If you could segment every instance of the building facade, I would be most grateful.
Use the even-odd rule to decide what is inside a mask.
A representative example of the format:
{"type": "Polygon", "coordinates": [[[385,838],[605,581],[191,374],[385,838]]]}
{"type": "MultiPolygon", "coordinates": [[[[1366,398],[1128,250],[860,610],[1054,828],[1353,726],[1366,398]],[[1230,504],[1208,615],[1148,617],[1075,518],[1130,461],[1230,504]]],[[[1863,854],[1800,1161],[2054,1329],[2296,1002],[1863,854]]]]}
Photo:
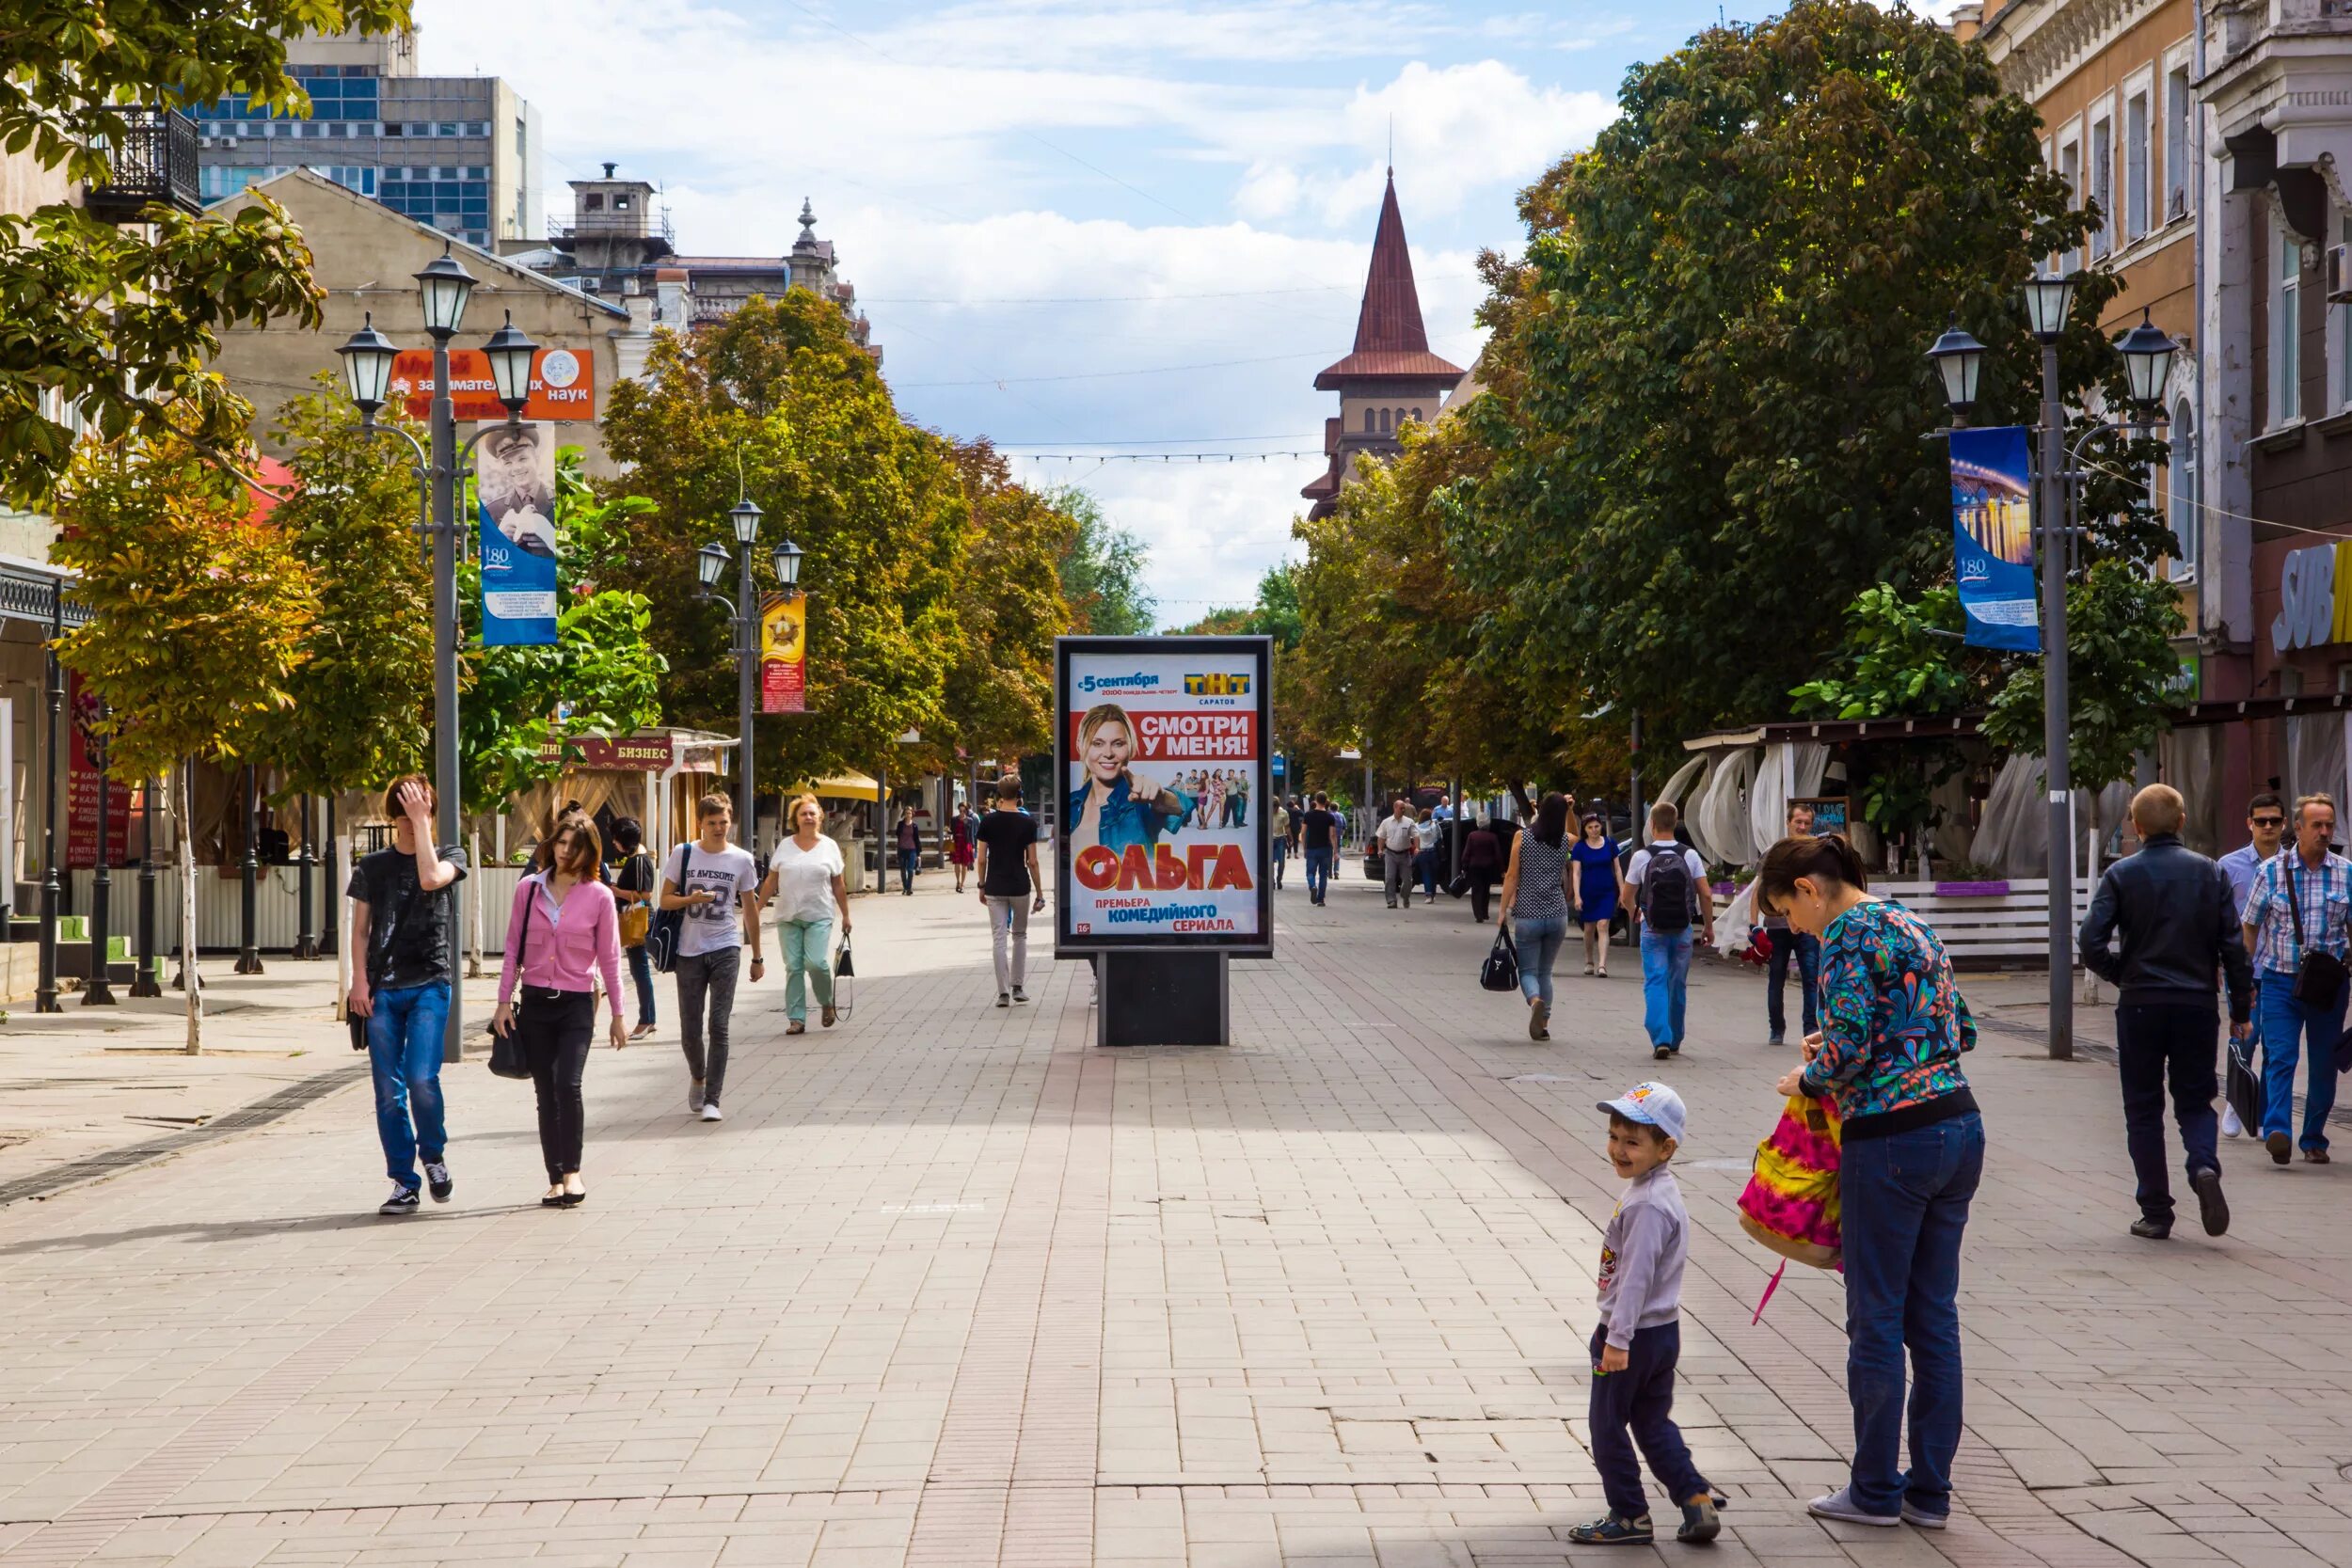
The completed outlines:
{"type": "Polygon", "coordinates": [[[1330,513],[1343,487],[1354,480],[1359,460],[1388,461],[1402,452],[1401,433],[1406,422],[1433,422],[1447,396],[1465,379],[1465,371],[1430,352],[1391,170],[1379,214],[1352,352],[1317,374],[1315,388],[1340,394],[1341,411],[1324,425],[1327,469],[1300,492],[1311,502],[1310,518],[1319,518],[1330,513]]]}
{"type": "Polygon", "coordinates": [[[294,40],[288,45],[289,69],[312,99],[309,120],[274,117],[239,94],[190,112],[199,123],[202,195],[217,203],[295,167],[307,167],[467,244],[485,248],[538,235],[545,222],[537,114],[500,77],[427,77],[419,74],[415,35],[413,31],[370,38],[351,34],[294,40]]]}

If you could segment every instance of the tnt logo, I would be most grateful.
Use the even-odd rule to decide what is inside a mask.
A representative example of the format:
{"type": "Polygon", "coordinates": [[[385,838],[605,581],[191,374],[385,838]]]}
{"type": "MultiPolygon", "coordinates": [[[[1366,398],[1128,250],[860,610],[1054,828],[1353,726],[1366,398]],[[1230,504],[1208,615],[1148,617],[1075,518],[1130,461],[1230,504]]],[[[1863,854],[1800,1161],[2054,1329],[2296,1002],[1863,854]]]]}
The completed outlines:
{"type": "Polygon", "coordinates": [[[1247,673],[1216,673],[1204,674],[1188,674],[1184,678],[1186,694],[1216,696],[1244,696],[1249,693],[1252,676],[1247,673]]]}

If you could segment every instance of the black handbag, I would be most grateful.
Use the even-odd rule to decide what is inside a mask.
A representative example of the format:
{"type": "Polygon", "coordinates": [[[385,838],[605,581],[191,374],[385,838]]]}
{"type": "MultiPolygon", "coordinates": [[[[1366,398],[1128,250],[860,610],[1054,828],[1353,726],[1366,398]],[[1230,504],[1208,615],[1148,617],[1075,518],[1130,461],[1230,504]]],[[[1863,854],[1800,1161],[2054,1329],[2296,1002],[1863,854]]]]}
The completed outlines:
{"type": "Polygon", "coordinates": [[[501,1034],[492,1025],[489,1068],[493,1075],[512,1079],[530,1079],[532,1075],[520,1037],[528,988],[522,982],[527,953],[532,900],[525,901],[524,918],[515,958],[515,970],[517,981],[516,994],[516,1004],[509,1017],[509,1030],[501,1034]]]}
{"type": "Polygon", "coordinates": [[[1479,985],[1486,990],[1500,992],[1517,990],[1519,987],[1519,966],[1513,939],[1507,927],[1498,929],[1496,941],[1482,967],[1479,985]]]}
{"type": "Polygon", "coordinates": [[[2233,1038],[2226,1041],[2224,1085],[2225,1100],[2245,1128],[2257,1132],[2263,1127],[2266,1107],[2266,1093],[2264,1079],[2254,1066],[2252,1056],[2253,1040],[2250,1036],[2244,1040],[2233,1038]]]}
{"type": "Polygon", "coordinates": [[[2323,1011],[2333,1007],[2342,995],[2347,973],[2344,962],[2327,951],[2304,952],[2306,938],[2295,884],[2294,851],[2290,848],[2284,872],[2299,961],[2292,993],[2296,1001],[2323,1011]]]}
{"type": "MultiPolygon", "coordinates": [[[[651,920],[644,943],[652,969],[664,974],[673,973],[678,957],[686,911],[682,909],[658,909],[651,920]]],[[[681,895],[686,891],[686,880],[691,869],[691,845],[690,841],[681,847],[681,872],[677,886],[681,895]]],[[[657,902],[663,879],[657,875],[655,884],[657,902]]]]}
{"type": "Polygon", "coordinates": [[[851,1015],[854,993],[854,974],[850,939],[845,935],[834,960],[832,986],[836,1021],[847,1022],[851,1015]]]}

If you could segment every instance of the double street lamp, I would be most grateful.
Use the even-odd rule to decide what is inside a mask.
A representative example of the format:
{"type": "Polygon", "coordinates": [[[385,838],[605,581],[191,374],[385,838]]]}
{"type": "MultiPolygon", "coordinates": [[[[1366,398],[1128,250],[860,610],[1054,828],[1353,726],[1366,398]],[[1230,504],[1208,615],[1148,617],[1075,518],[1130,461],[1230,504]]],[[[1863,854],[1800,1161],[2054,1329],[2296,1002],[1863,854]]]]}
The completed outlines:
{"type": "MultiPolygon", "coordinates": [[[[2066,575],[2070,541],[2077,531],[2070,515],[2082,476],[2075,467],[2084,443],[2103,429],[2094,423],[2069,451],[2065,444],[2067,426],[2060,388],[2058,346],[2071,316],[2080,274],[2029,278],[2021,291],[2029,328],[2041,346],[2042,395],[2033,513],[2042,592],[2048,842],[2050,992],[2048,1054],[2054,1059],[2072,1059],[2072,943],[2073,823],[2069,736],[2069,674],[2066,575]]],[[[2114,343],[2124,363],[2128,404],[2150,423],[2162,419],[2162,395],[2177,346],[2143,311],[2143,321],[2114,343]]],[[[1956,428],[1963,426],[1977,399],[1985,346],[1954,323],[1927,352],[1942,381],[1956,428]]]]}
{"type": "MultiPolygon", "coordinates": [[[[373,435],[389,432],[406,441],[416,456],[412,469],[427,493],[419,528],[431,543],[434,601],[435,758],[436,833],[442,843],[455,844],[460,834],[456,569],[462,531],[455,513],[459,485],[474,448],[493,425],[458,444],[449,344],[460,329],[475,281],[445,245],[444,253],[416,274],[425,327],[433,341],[433,392],[428,420],[429,450],[403,428],[376,426],[375,416],[386,401],[398,349],[367,321],[341,348],[348,392],[362,415],[363,429],[373,435]]],[[[513,325],[510,316],[484,345],[497,399],[507,411],[506,429],[517,426],[526,404],[537,345],[513,325]]],[[[460,1060],[461,1007],[453,990],[444,1041],[445,1061],[460,1060]]]]}
{"type": "MultiPolygon", "coordinates": [[[[760,655],[760,608],[754,582],[754,551],[764,514],[745,496],[725,515],[737,549],[714,541],[702,546],[695,555],[699,597],[726,607],[739,680],[739,774],[736,814],[742,844],[756,855],[754,728],[760,655]],[[738,594],[733,601],[715,591],[732,559],[738,565],[738,594]]],[[[795,594],[803,551],[788,538],[772,545],[770,557],[776,580],[787,595],[795,594]]]]}

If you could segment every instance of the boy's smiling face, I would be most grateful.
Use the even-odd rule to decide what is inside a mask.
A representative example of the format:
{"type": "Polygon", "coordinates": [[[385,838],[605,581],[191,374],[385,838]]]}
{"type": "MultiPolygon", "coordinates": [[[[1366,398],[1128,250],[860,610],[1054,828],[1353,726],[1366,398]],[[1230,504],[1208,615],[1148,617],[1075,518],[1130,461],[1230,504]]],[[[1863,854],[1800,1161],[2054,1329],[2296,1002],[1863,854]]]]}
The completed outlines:
{"type": "Polygon", "coordinates": [[[1618,1115],[1612,1114],[1606,1151],[1617,1175],[1624,1180],[1636,1180],[1670,1160],[1677,1146],[1676,1140],[1663,1136],[1655,1126],[1636,1123],[1618,1115]]]}

